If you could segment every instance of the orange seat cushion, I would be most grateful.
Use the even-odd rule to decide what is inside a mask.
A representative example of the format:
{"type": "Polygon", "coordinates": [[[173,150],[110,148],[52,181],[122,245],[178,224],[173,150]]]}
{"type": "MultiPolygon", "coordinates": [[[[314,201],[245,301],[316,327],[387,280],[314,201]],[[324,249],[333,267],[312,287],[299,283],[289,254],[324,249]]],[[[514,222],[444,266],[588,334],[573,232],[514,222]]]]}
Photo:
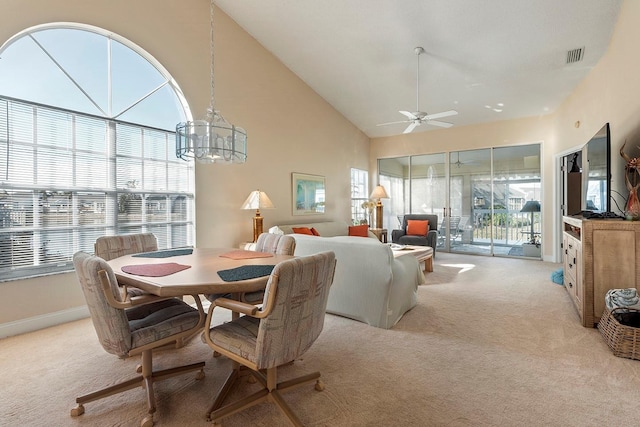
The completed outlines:
{"type": "Polygon", "coordinates": [[[366,237],[368,237],[368,225],[364,224],[365,225],[349,226],[349,236],[366,237]]]}
{"type": "Polygon", "coordinates": [[[407,229],[406,234],[409,235],[426,236],[429,229],[429,220],[407,220],[407,229]]]}

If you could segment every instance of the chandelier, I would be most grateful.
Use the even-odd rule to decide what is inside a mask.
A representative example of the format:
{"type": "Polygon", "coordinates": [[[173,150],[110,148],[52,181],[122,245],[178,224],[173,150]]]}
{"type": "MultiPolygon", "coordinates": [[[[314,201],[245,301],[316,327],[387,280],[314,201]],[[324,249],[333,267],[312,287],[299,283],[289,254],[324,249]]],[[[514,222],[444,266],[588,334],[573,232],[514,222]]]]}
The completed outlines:
{"type": "Polygon", "coordinates": [[[214,106],[214,2],[210,0],[210,104],[207,110],[206,120],[197,120],[180,123],[176,126],[176,156],[184,160],[194,159],[203,163],[245,163],[247,155],[247,140],[246,131],[242,128],[229,124],[214,106]]]}

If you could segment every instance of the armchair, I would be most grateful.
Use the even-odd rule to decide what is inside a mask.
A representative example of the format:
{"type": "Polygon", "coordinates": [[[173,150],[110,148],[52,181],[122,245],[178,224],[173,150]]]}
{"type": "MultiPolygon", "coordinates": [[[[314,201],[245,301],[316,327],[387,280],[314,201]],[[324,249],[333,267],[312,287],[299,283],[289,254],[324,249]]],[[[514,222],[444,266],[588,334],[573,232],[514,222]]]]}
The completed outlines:
{"type": "MultiPolygon", "coordinates": [[[[156,408],[153,383],[187,372],[198,371],[196,379],[204,378],[204,362],[200,362],[158,371],[153,371],[152,350],[164,348],[203,329],[205,316],[200,300],[196,299],[197,309],[176,298],[163,298],[149,294],[131,297],[121,293],[114,273],[109,264],[99,257],[82,252],[74,254],[73,260],[77,277],[82,288],[97,336],[104,350],[121,358],[141,355],[140,375],[128,380],[76,398],[77,407],[71,409],[71,416],[75,417],[84,414],[84,404],[135,388],[141,387],[146,390],[147,397],[148,413],[141,421],[141,427],[151,427],[154,422],[153,418],[156,408]]],[[[111,383],[114,377],[105,372],[111,383]]]]}
{"type": "Polygon", "coordinates": [[[316,381],[315,390],[323,390],[319,372],[277,383],[277,368],[301,356],[311,347],[322,331],[327,301],[335,270],[335,254],[330,250],[310,256],[295,258],[277,264],[270,276],[265,291],[265,303],[261,307],[225,298],[218,298],[211,304],[205,324],[210,324],[213,310],[219,306],[245,315],[229,322],[215,326],[204,334],[204,340],[213,350],[233,360],[233,370],[217,394],[207,415],[215,424],[224,418],[264,401],[270,401],[275,404],[294,426],[302,426],[301,422],[280,394],[287,390],[309,382],[316,381]],[[240,373],[241,365],[249,369],[250,374],[260,382],[262,389],[234,403],[221,407],[224,400],[240,373]]]}
{"type": "Polygon", "coordinates": [[[433,248],[434,257],[435,256],[438,234],[438,219],[437,215],[429,214],[407,214],[403,216],[402,227],[399,229],[392,230],[392,242],[394,243],[406,245],[429,246],[433,248]],[[426,235],[407,235],[407,220],[428,220],[429,222],[428,230],[426,235]]]}

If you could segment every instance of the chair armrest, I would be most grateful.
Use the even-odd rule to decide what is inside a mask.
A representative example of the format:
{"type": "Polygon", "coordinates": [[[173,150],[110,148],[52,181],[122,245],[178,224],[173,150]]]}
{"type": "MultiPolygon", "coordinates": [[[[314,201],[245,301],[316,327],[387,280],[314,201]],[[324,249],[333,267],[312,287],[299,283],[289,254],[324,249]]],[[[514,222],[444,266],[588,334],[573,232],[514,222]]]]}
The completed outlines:
{"type": "Polygon", "coordinates": [[[430,230],[427,234],[426,238],[427,240],[428,245],[432,247],[435,250],[437,243],[438,235],[438,231],[436,230],[430,230]]]}
{"type": "Polygon", "coordinates": [[[113,294],[110,280],[106,271],[101,269],[98,273],[100,279],[102,290],[110,306],[119,309],[126,309],[131,307],[169,299],[174,297],[162,297],[151,294],[129,297],[127,295],[123,301],[118,301],[113,294]]]}
{"type": "Polygon", "coordinates": [[[258,310],[258,307],[255,305],[246,303],[228,298],[221,297],[217,298],[213,304],[218,307],[226,308],[235,312],[241,313],[247,315],[254,316],[258,310]]]}
{"type": "Polygon", "coordinates": [[[404,229],[394,229],[396,230],[392,230],[392,241],[393,243],[397,243],[398,239],[406,234],[404,229]]]}

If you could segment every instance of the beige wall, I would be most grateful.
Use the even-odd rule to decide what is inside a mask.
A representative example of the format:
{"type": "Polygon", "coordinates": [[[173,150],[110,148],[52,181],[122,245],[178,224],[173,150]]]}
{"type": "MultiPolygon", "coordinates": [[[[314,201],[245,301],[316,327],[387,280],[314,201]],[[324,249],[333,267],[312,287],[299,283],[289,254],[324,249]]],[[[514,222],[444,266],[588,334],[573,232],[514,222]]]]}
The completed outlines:
{"type": "MultiPolygon", "coordinates": [[[[265,227],[291,221],[349,219],[349,167],[369,169],[371,177],[376,177],[376,158],[472,148],[542,142],[544,236],[556,234],[550,243],[547,239],[542,250],[546,258],[553,257],[558,233],[551,218],[557,208],[555,158],[558,154],[580,147],[607,121],[611,123],[612,151],[615,162],[614,179],[619,184],[623,177],[617,151],[626,138],[630,145],[640,145],[640,56],[634,54],[640,35],[640,2],[627,0],[624,4],[607,54],[556,112],[546,116],[463,127],[372,140],[369,154],[368,139],[221,12],[216,14],[216,105],[230,122],[245,127],[249,136],[249,159],[246,164],[222,166],[198,165],[196,172],[197,216],[197,242],[199,246],[230,246],[251,237],[251,212],[239,211],[239,206],[250,191],[258,187],[267,192],[277,209],[264,211],[265,227]],[[327,215],[307,218],[291,217],[290,175],[292,171],[327,176],[327,215]]],[[[58,21],[83,22],[110,30],[137,43],[162,63],[180,84],[195,116],[202,117],[209,102],[208,47],[208,1],[146,0],[3,0],[0,4],[0,44],[19,31],[37,24],[58,21]]],[[[59,275],[46,278],[0,283],[0,324],[77,307],[84,304],[73,275],[59,275]]]]}
{"type": "Polygon", "coordinates": [[[557,156],[581,148],[606,122],[610,122],[612,142],[612,187],[624,194],[624,164],[618,152],[625,139],[629,140],[626,151],[630,154],[640,155],[640,147],[632,151],[630,145],[640,145],[640,56],[634,53],[640,40],[640,1],[626,0],[621,9],[619,20],[614,30],[610,46],[605,56],[556,111],[546,116],[425,132],[386,138],[376,138],[371,140],[371,155],[369,167],[372,176],[376,177],[376,159],[414,154],[422,154],[465,149],[542,142],[543,215],[544,221],[543,236],[554,236],[543,240],[543,255],[546,260],[559,261],[559,208],[557,156]]]}
{"type": "MultiPolygon", "coordinates": [[[[252,237],[252,218],[255,212],[239,210],[241,204],[251,191],[258,188],[268,193],[276,209],[262,211],[266,228],[278,223],[290,223],[295,221],[350,220],[350,167],[367,168],[369,156],[368,138],[343,117],[222,12],[218,10],[215,16],[216,107],[232,123],[245,128],[248,133],[248,162],[242,165],[196,165],[196,213],[198,246],[233,246],[252,237]],[[291,171],[326,176],[327,213],[321,216],[293,217],[291,211],[291,171]]],[[[80,22],[107,29],[134,42],[155,57],[172,75],[183,90],[195,119],[204,117],[209,100],[209,2],[205,0],[92,0],[3,0],[0,4],[0,45],[17,33],[34,25],[53,22],[80,22]]],[[[0,324],[71,310],[85,304],[73,273],[41,278],[0,283],[0,324]]]]}

